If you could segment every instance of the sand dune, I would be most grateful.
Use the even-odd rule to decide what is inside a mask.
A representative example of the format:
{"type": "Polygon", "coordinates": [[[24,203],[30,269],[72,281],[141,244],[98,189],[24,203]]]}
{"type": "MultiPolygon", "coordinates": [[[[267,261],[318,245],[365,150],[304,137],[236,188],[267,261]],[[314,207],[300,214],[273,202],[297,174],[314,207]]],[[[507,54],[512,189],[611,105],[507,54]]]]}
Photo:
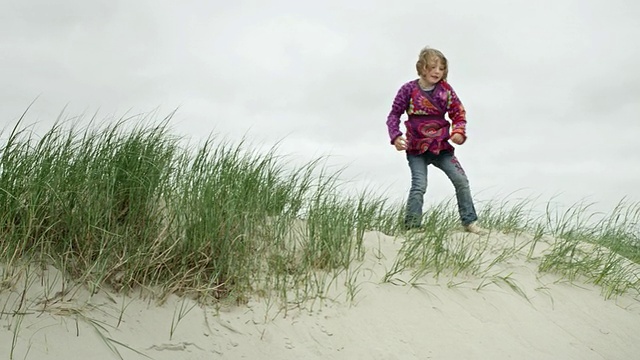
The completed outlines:
{"type": "MultiPolygon", "coordinates": [[[[606,301],[600,287],[579,282],[570,283],[556,275],[539,273],[536,256],[546,251],[546,243],[540,242],[532,259],[527,259],[526,248],[494,266],[485,277],[443,274],[437,280],[428,275],[412,281],[410,273],[399,273],[388,282],[381,281],[391,267],[404,239],[369,231],[365,238],[366,255],[362,263],[356,264],[350,278],[356,285],[355,301],[351,302],[347,287],[343,286],[345,278],[340,278],[330,287],[326,299],[288,306],[286,311],[275,302],[257,298],[238,306],[202,307],[190,300],[171,296],[160,306],[153,300],[99,291],[92,295],[88,288],[62,284],[62,275],[54,269],[9,272],[6,268],[0,299],[2,310],[0,337],[0,357],[19,359],[331,359],[632,359],[640,357],[640,303],[638,294],[627,294],[606,301]]],[[[532,237],[525,235],[490,234],[486,239],[472,235],[466,239],[488,246],[487,254],[498,255],[505,244],[527,243],[532,237]]]]}

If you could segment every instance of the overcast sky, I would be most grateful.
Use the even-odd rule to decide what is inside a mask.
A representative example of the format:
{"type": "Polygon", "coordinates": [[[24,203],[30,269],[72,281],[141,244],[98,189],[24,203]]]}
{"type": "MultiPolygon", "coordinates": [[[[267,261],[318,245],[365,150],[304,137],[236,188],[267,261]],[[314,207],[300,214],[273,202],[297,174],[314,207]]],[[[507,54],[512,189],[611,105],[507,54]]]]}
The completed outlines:
{"type": "MultiPolygon", "coordinates": [[[[428,45],[442,50],[450,61],[449,80],[468,110],[468,141],[456,150],[478,200],[501,198],[520,189],[516,196],[540,196],[544,201],[558,194],[567,205],[585,198],[606,211],[623,197],[640,202],[640,45],[640,2],[632,0],[553,0],[327,1],[107,0],[3,0],[0,21],[0,125],[10,127],[36,97],[26,122],[39,124],[35,128],[47,128],[66,105],[69,116],[98,113],[98,118],[158,110],[158,119],[179,107],[171,125],[174,133],[196,140],[215,134],[235,140],[245,136],[256,146],[267,148],[280,141],[279,151],[302,162],[330,154],[330,166],[346,167],[343,175],[354,189],[370,186],[394,200],[405,200],[410,178],[405,156],[390,146],[385,123],[395,93],[403,83],[416,78],[415,63],[420,48],[428,45]]],[[[439,170],[431,168],[427,202],[432,203],[453,196],[453,188],[439,170]]]]}

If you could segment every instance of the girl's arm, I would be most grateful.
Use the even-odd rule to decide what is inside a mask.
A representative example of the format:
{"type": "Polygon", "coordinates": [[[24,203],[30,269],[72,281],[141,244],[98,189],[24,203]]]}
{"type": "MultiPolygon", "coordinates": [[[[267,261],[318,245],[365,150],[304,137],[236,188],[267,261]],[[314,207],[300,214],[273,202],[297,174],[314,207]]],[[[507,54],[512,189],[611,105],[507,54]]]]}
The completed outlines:
{"type": "Polygon", "coordinates": [[[387,118],[386,122],[390,139],[391,144],[394,144],[395,139],[400,136],[402,136],[402,132],[401,132],[399,127],[400,123],[400,118],[407,109],[408,108],[411,95],[411,90],[410,83],[406,83],[401,87],[397,93],[392,105],[391,110],[387,118]]]}
{"type": "Polygon", "coordinates": [[[466,141],[466,123],[467,125],[466,116],[466,111],[462,103],[453,89],[447,83],[448,96],[447,111],[450,118],[452,122],[452,128],[451,135],[455,134],[459,134],[463,136],[464,140],[463,142],[466,141]]]}

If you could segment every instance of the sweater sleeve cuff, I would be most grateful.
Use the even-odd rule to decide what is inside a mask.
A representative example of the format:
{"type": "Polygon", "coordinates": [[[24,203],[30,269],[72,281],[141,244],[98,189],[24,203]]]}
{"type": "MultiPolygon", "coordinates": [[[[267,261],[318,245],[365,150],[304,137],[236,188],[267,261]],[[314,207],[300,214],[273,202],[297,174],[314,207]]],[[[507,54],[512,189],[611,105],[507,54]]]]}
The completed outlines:
{"type": "Polygon", "coordinates": [[[389,137],[391,138],[390,144],[393,145],[394,145],[395,140],[399,137],[403,135],[401,134],[403,133],[400,132],[396,133],[389,137]]]}

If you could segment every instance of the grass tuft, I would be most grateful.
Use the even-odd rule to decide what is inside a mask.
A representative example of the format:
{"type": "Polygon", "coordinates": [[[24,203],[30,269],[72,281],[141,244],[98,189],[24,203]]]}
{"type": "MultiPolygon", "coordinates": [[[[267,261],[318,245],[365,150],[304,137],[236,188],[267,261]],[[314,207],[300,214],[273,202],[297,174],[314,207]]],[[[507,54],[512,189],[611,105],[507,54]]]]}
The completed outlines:
{"type": "Polygon", "coordinates": [[[55,266],[72,278],[95,289],[108,287],[126,292],[135,289],[157,289],[161,298],[170,293],[189,295],[205,301],[228,299],[243,303],[250,293],[275,294],[287,298],[297,286],[310,281],[316,284],[300,294],[312,298],[326,292],[320,284],[329,284],[336,272],[346,271],[354,259],[362,258],[364,231],[376,228],[392,229],[385,212],[384,201],[363,193],[355,197],[342,197],[337,174],[327,175],[321,158],[293,170],[273,149],[264,153],[254,152],[246,141],[235,144],[211,136],[199,146],[190,146],[169,132],[170,115],[156,125],[143,116],[127,118],[102,126],[92,125],[82,128],[71,122],[59,121],[40,137],[18,123],[5,138],[0,159],[0,260],[9,267],[27,259],[55,266]],[[320,279],[317,271],[323,271],[328,279],[320,279]]]}

